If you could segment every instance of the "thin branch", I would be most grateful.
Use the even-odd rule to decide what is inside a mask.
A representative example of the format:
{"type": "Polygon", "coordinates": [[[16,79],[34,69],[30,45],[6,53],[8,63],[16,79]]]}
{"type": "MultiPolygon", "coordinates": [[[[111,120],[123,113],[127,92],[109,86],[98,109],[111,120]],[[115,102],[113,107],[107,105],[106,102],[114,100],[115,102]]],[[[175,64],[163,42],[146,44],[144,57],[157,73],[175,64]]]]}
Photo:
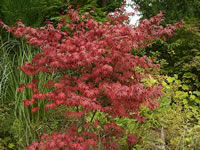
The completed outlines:
{"type": "Polygon", "coordinates": [[[91,122],[92,122],[96,114],[97,110],[96,109],[93,113],[93,115],[90,121],[91,122]]]}

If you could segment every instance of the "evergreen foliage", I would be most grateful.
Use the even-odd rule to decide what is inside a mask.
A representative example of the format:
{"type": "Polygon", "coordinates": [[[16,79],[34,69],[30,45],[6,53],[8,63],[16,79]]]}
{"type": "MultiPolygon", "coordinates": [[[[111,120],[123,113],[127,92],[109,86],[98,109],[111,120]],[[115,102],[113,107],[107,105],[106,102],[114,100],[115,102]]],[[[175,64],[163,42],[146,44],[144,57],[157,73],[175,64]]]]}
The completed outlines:
{"type": "Polygon", "coordinates": [[[64,6],[65,5],[64,0],[33,0],[35,1],[29,0],[1,0],[0,2],[1,8],[0,13],[2,17],[1,18],[3,21],[10,25],[14,25],[17,20],[22,20],[26,25],[37,26],[41,25],[45,19],[47,17],[50,15],[58,15],[60,8],[64,6]]]}
{"type": "Polygon", "coordinates": [[[148,56],[152,56],[156,57],[161,61],[166,63],[163,63],[162,68],[163,73],[170,75],[176,74],[180,76],[178,77],[183,80],[186,84],[190,85],[190,90],[200,89],[200,82],[199,84],[200,78],[200,57],[200,38],[199,25],[200,25],[198,21],[195,22],[186,24],[182,29],[178,31],[177,35],[175,36],[171,39],[167,41],[163,41],[161,40],[157,41],[146,49],[146,53],[148,56]]]}
{"type": "Polygon", "coordinates": [[[199,18],[200,20],[200,1],[198,0],[131,0],[137,5],[138,5],[141,15],[142,13],[143,18],[148,18],[160,12],[160,11],[164,12],[166,17],[165,22],[166,23],[173,23],[178,21],[182,18],[199,18]]]}
{"type": "Polygon", "coordinates": [[[200,11],[200,0],[181,0],[183,1],[175,0],[144,0],[133,0],[138,6],[139,4],[139,9],[144,18],[148,18],[152,15],[158,12],[163,11],[166,19],[164,23],[165,24],[171,23],[184,18],[185,22],[185,26],[177,32],[177,35],[170,39],[165,42],[161,40],[157,41],[153,44],[147,48],[145,50],[148,56],[153,56],[158,57],[158,59],[165,63],[162,66],[162,70],[165,74],[172,75],[175,73],[179,75],[179,78],[183,80],[186,84],[190,85],[191,90],[200,90],[200,73],[199,69],[200,55],[200,11]]]}
{"type": "Polygon", "coordinates": [[[71,4],[75,6],[80,5],[81,11],[82,13],[87,12],[93,9],[96,9],[94,14],[93,14],[96,18],[96,20],[103,21],[105,21],[105,18],[108,12],[111,12],[118,8],[122,5],[123,0],[113,0],[115,1],[109,0],[32,0],[1,0],[0,3],[0,17],[6,24],[10,25],[14,25],[17,20],[22,20],[24,23],[26,25],[35,27],[43,24],[45,20],[49,19],[56,16],[61,13],[60,9],[62,8],[66,8],[67,6],[66,4],[70,5],[71,4]]]}

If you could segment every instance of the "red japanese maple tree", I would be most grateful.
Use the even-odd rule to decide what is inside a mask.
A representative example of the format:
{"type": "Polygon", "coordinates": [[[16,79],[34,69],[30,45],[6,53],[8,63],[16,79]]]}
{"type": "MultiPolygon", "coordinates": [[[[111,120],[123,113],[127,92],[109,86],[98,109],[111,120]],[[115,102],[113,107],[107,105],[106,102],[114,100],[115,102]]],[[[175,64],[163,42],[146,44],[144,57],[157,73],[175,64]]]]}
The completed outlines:
{"type": "MultiPolygon", "coordinates": [[[[141,122],[145,121],[143,117],[139,116],[138,111],[141,105],[145,105],[153,110],[158,104],[156,99],[161,96],[160,86],[145,87],[141,80],[151,74],[151,70],[159,67],[159,64],[154,64],[152,59],[148,59],[146,56],[140,57],[132,55],[133,48],[138,50],[145,47],[150,44],[156,39],[170,37],[175,33],[176,29],[182,25],[182,23],[178,23],[174,25],[169,25],[165,27],[161,26],[163,18],[163,14],[161,13],[149,19],[142,20],[138,27],[132,27],[125,22],[130,14],[126,14],[116,10],[112,15],[108,15],[108,21],[104,23],[95,21],[89,14],[81,15],[75,9],[68,9],[61,17],[60,21],[55,28],[49,21],[45,27],[36,28],[26,27],[22,22],[17,22],[17,27],[9,27],[0,20],[0,25],[8,31],[13,33],[17,37],[26,39],[27,43],[41,48],[41,52],[35,55],[31,62],[25,62],[24,66],[17,67],[22,70],[27,76],[34,76],[41,72],[46,74],[57,73],[62,76],[59,81],[49,81],[42,87],[52,89],[45,93],[41,93],[38,89],[38,79],[35,78],[31,83],[20,85],[19,90],[22,92],[24,88],[30,88],[33,92],[32,98],[28,100],[23,100],[26,107],[37,104],[37,101],[43,100],[47,101],[44,109],[52,109],[62,105],[66,105],[73,108],[79,106],[82,108],[77,111],[71,112],[66,112],[66,116],[82,117],[89,113],[93,112],[94,114],[98,111],[105,113],[113,117],[123,117],[136,118],[141,122]],[[136,66],[142,68],[144,72],[138,72],[136,66]],[[65,17],[70,18],[70,22],[65,22],[65,17]]],[[[90,146],[95,147],[98,141],[97,137],[91,133],[86,132],[74,134],[70,130],[65,133],[54,133],[51,135],[46,135],[46,141],[42,141],[44,137],[41,138],[41,142],[34,143],[27,149],[36,149],[36,147],[47,149],[58,149],[62,148],[69,149],[89,149],[90,146]],[[84,138],[86,133],[88,138],[84,138]]],[[[110,128],[115,129],[115,134],[109,135],[114,136],[122,130],[116,125],[112,123],[104,126],[105,131],[108,132],[110,128]]],[[[134,135],[130,135],[127,140],[129,145],[135,144],[137,140],[134,135]]],[[[108,146],[108,149],[118,149],[109,145],[105,139],[104,144],[108,146]]],[[[33,113],[39,110],[39,106],[31,108],[33,113]]]]}

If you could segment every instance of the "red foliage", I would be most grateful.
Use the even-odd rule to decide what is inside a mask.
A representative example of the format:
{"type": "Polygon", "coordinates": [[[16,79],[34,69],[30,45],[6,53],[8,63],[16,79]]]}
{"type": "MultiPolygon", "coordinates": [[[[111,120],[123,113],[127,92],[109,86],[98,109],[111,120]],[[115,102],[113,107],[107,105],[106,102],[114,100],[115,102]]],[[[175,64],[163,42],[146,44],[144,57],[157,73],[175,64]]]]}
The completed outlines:
{"type": "MultiPolygon", "coordinates": [[[[133,48],[139,49],[151,44],[153,40],[161,38],[166,39],[167,35],[169,39],[175,32],[176,28],[181,26],[182,22],[174,25],[168,25],[166,28],[160,25],[163,19],[163,14],[161,13],[149,19],[142,20],[138,27],[134,28],[123,22],[128,19],[128,15],[117,11],[112,16],[108,15],[109,21],[104,23],[94,21],[89,14],[80,17],[77,11],[70,9],[62,16],[69,16],[72,22],[66,23],[62,18],[55,28],[50,22],[45,27],[35,28],[27,27],[22,23],[17,21],[17,27],[10,27],[6,25],[0,20],[0,25],[8,31],[21,38],[25,38],[30,45],[41,47],[41,53],[36,54],[32,60],[32,63],[26,62],[24,66],[17,67],[29,76],[34,76],[41,72],[49,74],[55,72],[63,75],[59,82],[50,81],[42,87],[54,89],[47,93],[38,93],[38,83],[35,79],[26,85],[20,85],[19,91],[23,91],[24,88],[29,88],[33,90],[32,100],[24,100],[24,106],[29,106],[37,103],[37,101],[46,99],[49,103],[45,105],[45,109],[52,109],[62,105],[66,105],[70,107],[81,106],[81,112],[69,112],[66,114],[76,117],[80,117],[89,112],[96,111],[105,112],[114,117],[127,117],[136,118],[143,123],[144,118],[138,115],[138,110],[141,105],[145,105],[152,109],[159,105],[156,100],[161,94],[160,89],[163,87],[159,86],[145,87],[141,80],[150,74],[149,69],[155,69],[160,66],[153,63],[153,59],[148,59],[146,56],[142,57],[135,56],[131,54],[133,48]],[[136,71],[135,66],[145,69],[143,74],[136,71]],[[69,75],[70,71],[75,72],[75,75],[69,75]]],[[[84,139],[80,137],[70,136],[67,134],[56,133],[49,137],[46,142],[35,143],[28,149],[34,149],[35,146],[43,147],[46,149],[58,149],[62,147],[66,149],[84,149],[88,148],[88,143],[93,146],[98,142],[93,139],[84,139]]],[[[113,124],[109,124],[104,126],[105,131],[109,131],[110,127],[114,128],[116,133],[120,132],[120,128],[113,124]]],[[[128,144],[133,144],[137,143],[137,139],[133,135],[129,135],[127,140],[128,144]]],[[[33,107],[32,112],[39,110],[39,107],[33,107]]]]}
{"type": "Polygon", "coordinates": [[[46,134],[41,137],[41,141],[39,142],[35,142],[26,149],[29,150],[36,150],[34,149],[43,150],[59,150],[63,148],[66,150],[88,150],[88,149],[93,147],[93,149],[96,145],[97,144],[96,137],[94,134],[86,133],[81,133],[84,135],[78,136],[77,137],[77,133],[71,131],[70,133],[66,134],[54,132],[50,135],[46,134]],[[87,139],[85,139],[81,136],[87,136],[87,139]]]}
{"type": "Polygon", "coordinates": [[[138,140],[137,142],[137,137],[133,134],[129,134],[127,138],[127,144],[131,147],[137,144],[138,140]]]}

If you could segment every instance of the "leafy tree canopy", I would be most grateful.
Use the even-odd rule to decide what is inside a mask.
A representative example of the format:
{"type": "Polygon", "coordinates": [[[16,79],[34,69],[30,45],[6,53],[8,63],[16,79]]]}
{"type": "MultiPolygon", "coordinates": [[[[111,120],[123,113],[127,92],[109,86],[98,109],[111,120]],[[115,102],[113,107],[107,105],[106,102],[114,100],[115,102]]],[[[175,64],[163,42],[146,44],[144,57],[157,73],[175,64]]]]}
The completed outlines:
{"type": "Polygon", "coordinates": [[[131,0],[137,5],[138,5],[140,11],[143,16],[143,18],[148,18],[162,11],[167,15],[165,15],[166,17],[165,22],[168,23],[173,23],[178,21],[182,18],[186,18],[185,19],[193,17],[196,18],[200,18],[200,0],[131,0]]]}
{"type": "Polygon", "coordinates": [[[33,0],[35,1],[29,0],[1,0],[0,3],[0,17],[3,21],[9,25],[14,25],[17,20],[21,19],[26,25],[35,26],[40,26],[47,19],[51,19],[49,18],[54,17],[61,13],[61,8],[66,8],[68,4],[69,5],[71,4],[75,6],[80,5],[81,12],[85,12],[89,11],[94,8],[95,10],[94,17],[99,21],[105,21],[105,17],[107,13],[112,12],[117,8],[119,8],[122,4],[122,0],[33,0]]]}
{"type": "Polygon", "coordinates": [[[161,40],[157,41],[152,45],[144,50],[148,56],[155,56],[159,58],[163,63],[162,68],[163,66],[163,72],[169,75],[178,74],[180,78],[186,83],[191,86],[191,90],[200,89],[200,83],[199,85],[200,77],[200,47],[199,43],[200,35],[200,0],[141,0],[132,0],[139,8],[140,13],[144,16],[141,18],[148,18],[157,13],[161,11],[165,13],[165,18],[164,23],[167,24],[179,21],[184,17],[185,22],[185,26],[180,30],[178,31],[176,36],[171,39],[169,39],[165,42],[161,40]]]}

